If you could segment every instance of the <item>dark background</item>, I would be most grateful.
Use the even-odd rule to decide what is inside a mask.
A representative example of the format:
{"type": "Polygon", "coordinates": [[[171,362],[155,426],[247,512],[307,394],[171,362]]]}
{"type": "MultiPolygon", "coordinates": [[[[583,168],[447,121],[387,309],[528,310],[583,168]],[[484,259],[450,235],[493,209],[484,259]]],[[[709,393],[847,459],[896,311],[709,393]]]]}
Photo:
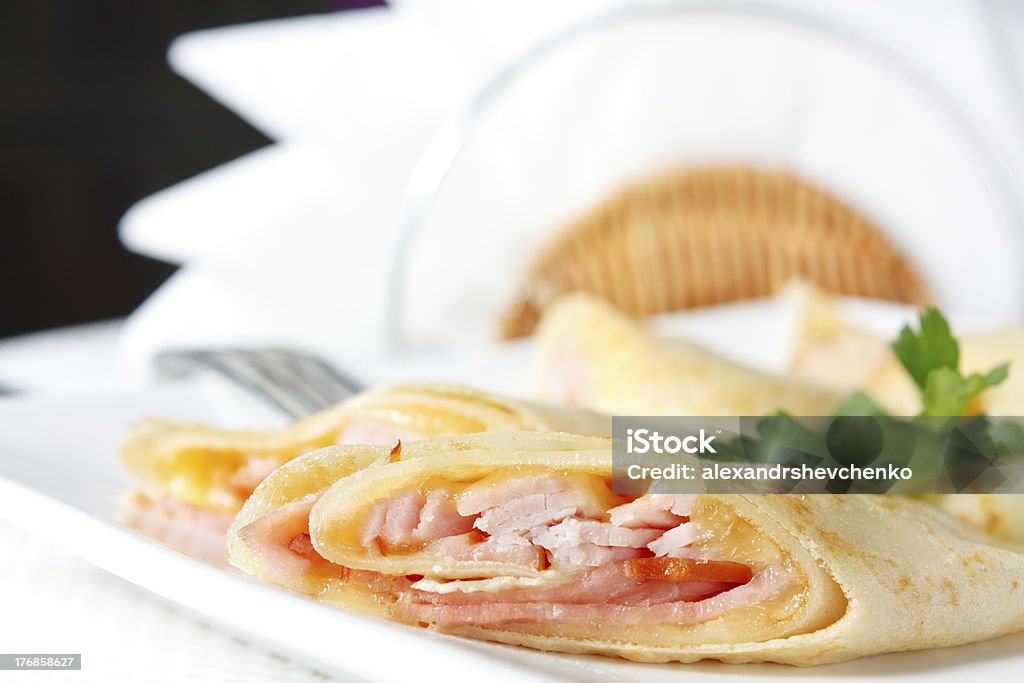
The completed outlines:
{"type": "Polygon", "coordinates": [[[6,0],[0,4],[0,218],[0,337],[51,327],[127,315],[172,272],[172,266],[126,252],[116,237],[118,219],[137,199],[269,143],[264,136],[169,70],[165,52],[175,35],[202,28],[378,4],[364,0],[6,0]]]}

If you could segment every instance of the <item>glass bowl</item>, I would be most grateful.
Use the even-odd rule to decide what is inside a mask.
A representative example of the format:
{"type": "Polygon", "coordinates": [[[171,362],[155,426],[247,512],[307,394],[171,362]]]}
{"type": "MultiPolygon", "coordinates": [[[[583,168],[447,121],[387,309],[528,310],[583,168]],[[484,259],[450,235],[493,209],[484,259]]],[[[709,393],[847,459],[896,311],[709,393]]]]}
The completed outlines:
{"type": "Polygon", "coordinates": [[[406,350],[496,338],[501,312],[515,296],[531,257],[563,226],[622,185],[674,168],[725,163],[786,170],[841,198],[871,220],[906,257],[940,305],[970,317],[1000,320],[1018,317],[1024,303],[1020,195],[1012,173],[985,132],[950,95],[884,47],[840,27],[793,11],[729,5],[666,2],[629,6],[585,20],[540,43],[495,76],[436,133],[413,174],[404,205],[390,283],[387,335],[394,350],[406,350]]]}

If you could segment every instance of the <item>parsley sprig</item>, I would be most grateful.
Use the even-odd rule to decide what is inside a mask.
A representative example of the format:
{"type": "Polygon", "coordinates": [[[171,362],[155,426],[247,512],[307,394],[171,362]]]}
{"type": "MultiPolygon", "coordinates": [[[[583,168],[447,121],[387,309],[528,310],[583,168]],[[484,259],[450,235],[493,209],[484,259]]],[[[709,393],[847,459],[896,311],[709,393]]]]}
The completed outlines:
{"type": "MultiPolygon", "coordinates": [[[[994,423],[971,403],[986,389],[1006,381],[1010,363],[1000,364],[986,373],[972,373],[965,377],[960,370],[960,348],[946,319],[937,308],[924,308],[919,316],[918,331],[906,324],[890,348],[914,382],[920,394],[922,409],[919,417],[908,420],[892,417],[864,391],[853,392],[836,408],[832,417],[806,423],[783,412],[758,420],[755,433],[721,442],[716,455],[703,455],[703,459],[736,462],[824,465],[864,460],[876,465],[894,464],[902,467],[915,457],[915,477],[927,491],[931,479],[943,474],[957,490],[964,490],[993,461],[1011,454],[1024,454],[1024,427],[1014,422],[994,423]],[[855,420],[873,417],[874,430],[880,430],[883,438],[874,447],[866,442],[866,431],[855,420]],[[837,424],[849,429],[832,429],[837,424]]],[[[859,491],[884,492],[891,483],[861,482],[856,486],[859,491]]],[[[843,488],[834,489],[832,482],[826,490],[836,492],[843,488]]]]}
{"type": "Polygon", "coordinates": [[[915,332],[908,324],[903,327],[898,338],[891,346],[895,355],[913,380],[920,393],[922,405],[922,416],[961,416],[966,414],[972,401],[986,389],[1000,384],[1008,377],[1009,363],[1000,364],[985,374],[975,372],[965,377],[959,369],[960,355],[959,343],[953,335],[946,319],[937,308],[927,307],[919,315],[919,331],[915,332]]]}

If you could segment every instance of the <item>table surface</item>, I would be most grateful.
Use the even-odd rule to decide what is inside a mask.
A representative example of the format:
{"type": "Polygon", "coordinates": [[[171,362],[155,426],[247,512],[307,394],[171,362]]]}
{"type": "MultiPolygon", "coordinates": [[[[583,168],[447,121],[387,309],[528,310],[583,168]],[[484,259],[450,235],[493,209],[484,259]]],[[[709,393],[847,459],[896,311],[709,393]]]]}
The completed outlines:
{"type": "MultiPolygon", "coordinates": [[[[293,681],[299,683],[334,680],[204,624],[193,615],[0,520],[0,635],[4,653],[82,653],[82,671],[73,680],[110,683],[146,680],[193,680],[214,683],[293,681]]],[[[32,681],[68,680],[68,674],[61,672],[32,672],[32,681]]]]}
{"type": "MultiPolygon", "coordinates": [[[[6,653],[82,653],[82,670],[73,680],[105,682],[152,680],[160,681],[198,680],[216,683],[289,681],[298,683],[335,680],[201,622],[199,618],[0,519],[0,650],[6,653]]],[[[84,387],[101,380],[113,382],[119,323],[115,321],[0,341],[0,385],[37,390],[84,387]]],[[[69,680],[66,672],[34,672],[32,681],[69,680]]]]}

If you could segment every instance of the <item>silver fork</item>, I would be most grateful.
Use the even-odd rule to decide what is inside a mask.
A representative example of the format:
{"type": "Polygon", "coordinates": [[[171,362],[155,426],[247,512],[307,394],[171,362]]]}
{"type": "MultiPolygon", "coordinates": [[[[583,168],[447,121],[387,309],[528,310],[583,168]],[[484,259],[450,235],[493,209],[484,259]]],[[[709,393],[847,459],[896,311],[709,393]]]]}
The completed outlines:
{"type": "Polygon", "coordinates": [[[213,371],[297,419],[331,406],[362,390],[362,384],[338,370],[321,358],[309,352],[275,348],[258,349],[172,350],[160,353],[156,358],[157,371],[169,376],[183,376],[199,370],[213,371]]]}

